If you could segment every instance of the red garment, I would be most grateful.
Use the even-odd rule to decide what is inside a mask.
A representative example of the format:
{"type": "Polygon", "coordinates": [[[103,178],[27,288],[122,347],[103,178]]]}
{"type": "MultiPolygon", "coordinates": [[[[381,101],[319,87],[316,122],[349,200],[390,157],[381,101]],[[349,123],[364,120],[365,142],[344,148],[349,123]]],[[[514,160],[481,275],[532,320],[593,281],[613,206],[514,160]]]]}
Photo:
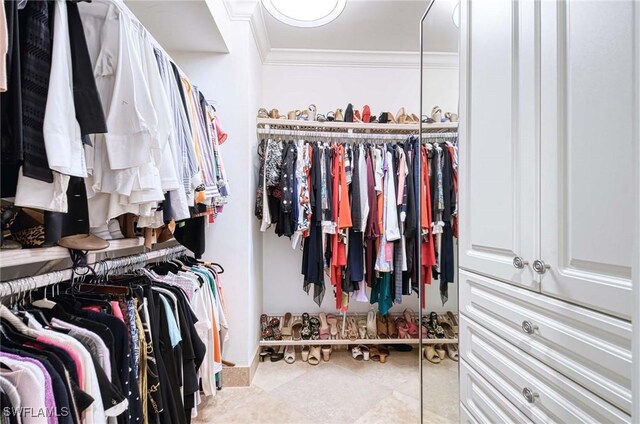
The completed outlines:
{"type": "Polygon", "coordinates": [[[422,213],[421,220],[421,228],[427,232],[426,237],[422,237],[421,248],[421,268],[423,288],[421,302],[422,308],[426,308],[426,286],[431,284],[431,268],[436,264],[435,247],[431,225],[433,220],[432,211],[430,187],[429,170],[431,169],[427,152],[426,147],[421,147],[421,153],[422,157],[421,168],[421,209],[422,213]]]}
{"type": "Polygon", "coordinates": [[[342,284],[344,268],[347,264],[346,239],[346,230],[352,226],[351,213],[349,201],[344,158],[344,146],[339,145],[334,147],[334,154],[332,166],[333,184],[332,191],[333,219],[336,224],[336,234],[331,235],[332,247],[331,282],[335,286],[336,292],[336,305],[337,309],[342,309],[342,284]]]}

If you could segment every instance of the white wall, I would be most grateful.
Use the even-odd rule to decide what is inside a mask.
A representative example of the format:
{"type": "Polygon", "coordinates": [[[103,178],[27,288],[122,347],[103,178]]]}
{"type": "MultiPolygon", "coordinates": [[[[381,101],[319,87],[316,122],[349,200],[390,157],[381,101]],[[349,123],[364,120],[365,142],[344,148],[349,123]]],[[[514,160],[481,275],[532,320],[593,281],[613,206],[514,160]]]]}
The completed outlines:
{"type": "MultiPolygon", "coordinates": [[[[262,107],[279,109],[284,114],[290,110],[306,108],[311,102],[318,107],[319,112],[324,113],[339,107],[345,109],[349,102],[362,111],[363,104],[369,104],[374,115],[384,111],[390,111],[395,114],[401,106],[409,111],[419,115],[419,69],[391,68],[362,68],[358,67],[318,66],[263,65],[262,107]]],[[[293,251],[288,238],[278,238],[271,227],[263,236],[263,308],[266,313],[300,312],[335,311],[335,299],[330,283],[326,284],[327,290],[321,309],[313,302],[313,292],[309,296],[302,290],[303,282],[301,271],[302,251],[293,251]]],[[[445,111],[457,111],[458,99],[458,71],[451,69],[427,69],[425,73],[425,105],[438,105],[445,111]]],[[[427,311],[457,310],[457,283],[449,285],[449,301],[442,307],[437,280],[427,289],[427,311]]],[[[402,304],[394,306],[393,311],[401,311],[408,307],[417,312],[418,306],[417,295],[404,297],[402,304]]],[[[369,304],[352,302],[348,310],[356,312],[363,312],[371,308],[369,304]]],[[[253,161],[258,160],[254,154],[253,161]]]]}
{"type": "Polygon", "coordinates": [[[223,358],[240,366],[249,366],[253,360],[258,346],[258,325],[262,307],[262,247],[259,229],[254,221],[252,210],[256,179],[251,160],[256,150],[255,115],[261,90],[261,64],[248,21],[233,21],[231,25],[228,41],[231,54],[180,52],[171,52],[172,57],[209,100],[215,105],[223,127],[230,135],[221,150],[228,175],[231,193],[228,203],[213,225],[209,225],[206,230],[206,251],[203,258],[219,262],[226,269],[222,277],[230,331],[230,341],[224,345],[223,358]]]}

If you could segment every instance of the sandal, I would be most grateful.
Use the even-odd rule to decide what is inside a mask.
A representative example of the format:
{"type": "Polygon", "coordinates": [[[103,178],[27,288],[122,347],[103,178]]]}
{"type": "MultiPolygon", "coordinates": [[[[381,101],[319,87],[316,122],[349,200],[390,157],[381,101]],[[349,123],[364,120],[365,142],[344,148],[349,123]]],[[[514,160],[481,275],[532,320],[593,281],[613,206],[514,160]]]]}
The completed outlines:
{"type": "Polygon", "coordinates": [[[262,337],[263,340],[272,340],[274,339],[273,335],[274,335],[272,327],[268,325],[268,318],[266,314],[262,314],[260,318],[262,337]]]}
{"type": "MultiPolygon", "coordinates": [[[[425,346],[423,351],[424,357],[429,361],[435,364],[441,363],[441,359],[436,350],[433,344],[429,344],[425,346]]],[[[433,330],[428,330],[427,335],[427,339],[435,339],[436,336],[433,330]]]]}
{"type": "Polygon", "coordinates": [[[368,312],[367,317],[366,327],[367,329],[367,335],[369,339],[375,339],[377,338],[376,327],[376,314],[375,310],[372,309],[368,312]]]}
{"type": "Polygon", "coordinates": [[[433,106],[431,117],[435,123],[440,123],[442,119],[442,110],[437,106],[433,106]]]}
{"type": "Polygon", "coordinates": [[[305,312],[305,313],[302,314],[302,323],[301,336],[303,340],[307,340],[311,339],[312,333],[310,322],[309,314],[305,312]]]}
{"type": "Polygon", "coordinates": [[[378,314],[376,323],[377,325],[377,334],[379,339],[388,339],[389,337],[387,333],[388,329],[387,317],[380,314],[378,314]]]}
{"type": "Polygon", "coordinates": [[[371,122],[371,113],[370,106],[368,105],[364,105],[363,110],[362,116],[362,120],[364,123],[368,123],[371,122]]]}
{"type": "Polygon", "coordinates": [[[328,314],[326,320],[330,328],[330,333],[331,339],[337,339],[338,333],[338,320],[336,316],[331,314],[329,316],[328,314]]]}
{"type": "Polygon", "coordinates": [[[292,328],[292,339],[296,341],[298,341],[302,339],[301,332],[303,325],[301,321],[297,320],[293,323],[292,328]]]}
{"type": "Polygon", "coordinates": [[[360,346],[362,345],[360,345],[352,347],[351,352],[353,359],[358,360],[363,360],[363,358],[364,356],[360,346]]]}
{"type": "Polygon", "coordinates": [[[320,321],[317,317],[313,317],[308,321],[310,322],[311,332],[311,339],[314,340],[319,340],[320,338],[320,321]]]}
{"type": "Polygon", "coordinates": [[[360,339],[366,339],[367,337],[367,324],[366,320],[362,319],[358,321],[358,335],[360,339]]]}
{"type": "Polygon", "coordinates": [[[303,346],[301,350],[301,358],[303,362],[307,362],[310,354],[310,350],[309,346],[303,346]]]}
{"type": "Polygon", "coordinates": [[[284,361],[288,364],[292,364],[294,363],[296,359],[294,346],[289,345],[285,347],[284,354],[284,361]]]}
{"type": "Polygon", "coordinates": [[[381,362],[380,361],[380,356],[378,348],[375,346],[371,346],[373,347],[369,348],[369,356],[371,361],[381,362]]]}
{"type": "Polygon", "coordinates": [[[260,362],[264,362],[265,357],[269,357],[274,353],[274,349],[271,347],[263,347],[259,355],[259,360],[260,362]]]}
{"type": "Polygon", "coordinates": [[[456,314],[455,314],[451,311],[447,311],[447,313],[446,313],[449,319],[452,326],[453,330],[455,334],[458,334],[458,319],[456,314]]]}
{"type": "Polygon", "coordinates": [[[272,318],[269,324],[272,330],[272,332],[274,340],[282,340],[282,334],[280,328],[280,320],[277,318],[272,318]]]}
{"type": "Polygon", "coordinates": [[[413,317],[414,313],[412,309],[407,308],[403,313],[404,318],[408,326],[408,333],[411,339],[412,338],[418,338],[419,332],[418,325],[414,322],[413,317]]]}
{"type": "Polygon", "coordinates": [[[387,357],[388,357],[390,353],[388,348],[385,346],[381,345],[377,347],[379,358],[381,363],[386,363],[387,357]]]}
{"type": "Polygon", "coordinates": [[[399,334],[399,338],[404,339],[409,338],[409,327],[406,321],[403,317],[399,317],[395,319],[395,324],[399,334]]]}
{"type": "Polygon", "coordinates": [[[280,346],[277,351],[274,351],[271,355],[271,362],[277,362],[283,359],[284,359],[284,352],[285,346],[280,346]]]}
{"type": "Polygon", "coordinates": [[[330,337],[330,329],[327,321],[327,317],[325,313],[321,312],[319,315],[320,326],[319,329],[319,338],[323,340],[328,340],[330,337]]]}
{"type": "Polygon", "coordinates": [[[387,322],[387,333],[389,338],[392,339],[397,339],[398,337],[398,330],[396,326],[396,324],[393,318],[389,315],[386,316],[387,322]]]}
{"type": "Polygon", "coordinates": [[[287,312],[284,317],[283,326],[281,332],[284,340],[291,340],[292,336],[292,317],[291,313],[287,312]]]}
{"type": "Polygon", "coordinates": [[[328,362],[330,358],[332,351],[332,347],[330,346],[323,346],[321,349],[323,361],[328,362]]]}
{"type": "Polygon", "coordinates": [[[358,338],[358,328],[356,323],[356,319],[353,317],[348,317],[347,320],[347,333],[348,331],[347,337],[351,340],[357,340],[358,338]]]}
{"type": "Polygon", "coordinates": [[[309,353],[308,361],[307,362],[312,365],[317,365],[320,363],[321,357],[321,347],[317,345],[315,346],[311,346],[309,353]]]}
{"type": "Polygon", "coordinates": [[[370,353],[369,348],[365,345],[359,345],[359,347],[362,353],[364,362],[365,361],[369,361],[370,359],[370,353]]]}

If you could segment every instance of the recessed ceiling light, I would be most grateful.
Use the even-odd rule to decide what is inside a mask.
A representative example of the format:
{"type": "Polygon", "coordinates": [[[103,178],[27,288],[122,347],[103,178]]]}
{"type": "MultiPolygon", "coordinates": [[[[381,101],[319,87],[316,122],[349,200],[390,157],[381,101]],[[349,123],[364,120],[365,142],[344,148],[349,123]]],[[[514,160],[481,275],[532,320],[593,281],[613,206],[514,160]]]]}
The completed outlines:
{"type": "Polygon", "coordinates": [[[346,5],[346,0],[262,0],[262,4],[271,15],[278,20],[288,25],[299,27],[316,27],[324,25],[336,19],[342,12],[346,5]]]}

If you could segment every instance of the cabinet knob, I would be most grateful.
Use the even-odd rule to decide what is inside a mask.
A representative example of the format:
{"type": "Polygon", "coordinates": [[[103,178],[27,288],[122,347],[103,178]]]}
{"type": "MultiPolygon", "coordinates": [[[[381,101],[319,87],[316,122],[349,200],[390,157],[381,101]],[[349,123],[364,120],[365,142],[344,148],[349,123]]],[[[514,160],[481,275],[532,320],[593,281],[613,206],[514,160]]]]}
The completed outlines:
{"type": "Polygon", "coordinates": [[[527,401],[529,403],[534,403],[539,396],[540,395],[527,387],[525,387],[522,391],[522,393],[524,397],[527,401]]]}
{"type": "Polygon", "coordinates": [[[540,260],[535,260],[533,264],[533,267],[534,271],[540,274],[544,274],[547,270],[551,268],[551,266],[540,260]]]}
{"type": "Polygon", "coordinates": [[[513,266],[517,269],[523,269],[527,264],[528,266],[528,262],[523,259],[522,257],[516,256],[513,260],[513,266]]]}
{"type": "Polygon", "coordinates": [[[533,335],[536,329],[538,329],[538,326],[527,320],[526,320],[524,321],[523,321],[521,326],[523,331],[524,332],[529,335],[533,335]]]}

